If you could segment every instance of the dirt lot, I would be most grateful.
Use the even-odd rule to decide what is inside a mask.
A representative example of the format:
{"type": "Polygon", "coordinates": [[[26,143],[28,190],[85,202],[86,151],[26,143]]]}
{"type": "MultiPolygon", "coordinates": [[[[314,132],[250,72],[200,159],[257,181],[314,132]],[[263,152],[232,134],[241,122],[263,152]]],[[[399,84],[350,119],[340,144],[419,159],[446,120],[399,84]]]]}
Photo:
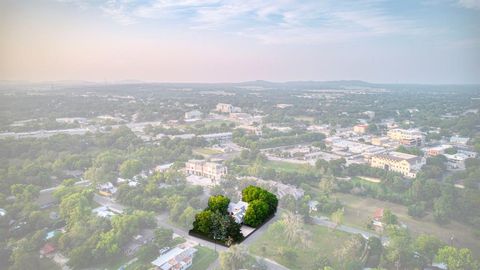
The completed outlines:
{"type": "Polygon", "coordinates": [[[387,208],[393,211],[399,218],[400,222],[405,223],[415,236],[422,233],[433,235],[451,245],[450,237],[453,235],[454,238],[453,245],[459,247],[465,247],[470,248],[477,258],[480,258],[480,239],[474,236],[471,228],[457,222],[451,222],[445,226],[441,226],[435,223],[431,214],[421,219],[416,219],[407,215],[407,207],[392,203],[364,197],[339,193],[335,194],[345,205],[345,223],[361,228],[366,228],[366,224],[371,218],[376,208],[387,208]]]}

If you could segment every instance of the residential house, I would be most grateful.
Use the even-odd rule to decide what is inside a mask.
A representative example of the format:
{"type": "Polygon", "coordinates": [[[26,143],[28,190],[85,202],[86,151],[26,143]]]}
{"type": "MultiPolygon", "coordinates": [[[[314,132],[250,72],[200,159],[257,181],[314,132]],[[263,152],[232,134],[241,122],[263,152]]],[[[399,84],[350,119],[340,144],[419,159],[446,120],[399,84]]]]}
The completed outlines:
{"type": "Polygon", "coordinates": [[[321,204],[317,201],[313,200],[308,202],[309,210],[310,213],[315,212],[319,211],[318,210],[318,205],[321,204]]]}
{"type": "Polygon", "coordinates": [[[184,247],[179,246],[172,249],[160,256],[155,260],[152,263],[155,267],[156,270],[184,270],[189,268],[192,264],[194,255],[197,251],[197,249],[189,247],[182,248],[184,247]]]}
{"type": "Polygon", "coordinates": [[[246,211],[248,208],[248,203],[247,203],[243,201],[238,201],[240,202],[234,203],[230,202],[228,206],[228,213],[234,218],[235,222],[240,223],[238,224],[243,223],[244,218],[246,211]]]}
{"type": "Polygon", "coordinates": [[[382,208],[377,208],[374,213],[372,220],[372,224],[375,228],[379,229],[383,229],[383,221],[384,209],[382,208]]]}

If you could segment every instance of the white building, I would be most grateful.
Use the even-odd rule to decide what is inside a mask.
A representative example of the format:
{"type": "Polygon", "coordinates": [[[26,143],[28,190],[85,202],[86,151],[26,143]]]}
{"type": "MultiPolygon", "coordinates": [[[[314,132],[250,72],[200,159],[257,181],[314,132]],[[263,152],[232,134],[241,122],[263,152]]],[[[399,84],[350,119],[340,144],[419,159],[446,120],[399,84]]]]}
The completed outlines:
{"type": "Polygon", "coordinates": [[[243,201],[238,201],[240,202],[234,203],[230,202],[228,206],[228,213],[234,218],[235,222],[240,224],[241,223],[243,222],[245,214],[248,208],[248,203],[247,203],[243,201]]]}
{"type": "Polygon", "coordinates": [[[215,111],[225,113],[237,113],[241,112],[241,108],[240,107],[236,107],[231,104],[222,103],[218,103],[216,106],[216,107],[215,111]]]}
{"type": "Polygon", "coordinates": [[[448,169],[455,170],[464,170],[465,168],[465,161],[470,158],[474,158],[476,157],[476,153],[475,152],[465,151],[460,150],[455,154],[442,154],[446,157],[447,161],[447,165],[448,169]]]}
{"type": "Polygon", "coordinates": [[[185,115],[185,120],[192,120],[201,119],[202,115],[202,112],[201,112],[197,110],[191,110],[193,111],[186,112],[185,115]]]}
{"type": "Polygon", "coordinates": [[[176,247],[161,255],[155,260],[152,263],[155,267],[156,270],[184,270],[189,268],[192,264],[194,255],[197,251],[197,249],[189,247],[188,248],[176,247]]]}
{"type": "Polygon", "coordinates": [[[466,146],[469,140],[469,138],[465,137],[461,137],[457,135],[450,137],[450,143],[451,143],[458,146],[466,146]]]}

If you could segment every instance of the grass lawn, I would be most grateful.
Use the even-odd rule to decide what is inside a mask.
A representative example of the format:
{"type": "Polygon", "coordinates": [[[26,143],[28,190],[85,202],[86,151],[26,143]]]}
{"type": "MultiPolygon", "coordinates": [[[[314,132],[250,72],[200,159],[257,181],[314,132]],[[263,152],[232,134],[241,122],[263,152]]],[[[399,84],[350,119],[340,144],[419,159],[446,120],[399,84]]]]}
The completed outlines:
{"type": "Polygon", "coordinates": [[[345,205],[345,213],[344,220],[345,224],[365,229],[367,223],[371,218],[376,208],[388,208],[399,218],[400,222],[405,223],[414,235],[425,234],[429,234],[434,236],[449,244],[450,244],[450,237],[454,235],[454,246],[470,248],[478,259],[480,256],[480,239],[474,235],[472,229],[467,226],[454,221],[446,225],[441,226],[434,222],[433,216],[430,214],[420,219],[409,216],[407,207],[393,203],[370,198],[357,196],[349,194],[337,193],[334,195],[339,198],[341,202],[345,205]]]}
{"type": "Polygon", "coordinates": [[[212,155],[224,153],[221,151],[216,149],[208,148],[197,148],[193,150],[193,153],[196,154],[208,156],[212,155]]]}
{"type": "Polygon", "coordinates": [[[313,123],[315,119],[313,118],[315,117],[307,116],[298,116],[294,117],[295,120],[304,121],[308,122],[313,123]]]}
{"type": "Polygon", "coordinates": [[[234,122],[226,120],[214,120],[212,121],[203,121],[203,122],[205,125],[205,127],[216,127],[220,126],[225,123],[228,127],[231,123],[235,123],[234,122]]]}
{"type": "Polygon", "coordinates": [[[194,247],[198,250],[194,257],[192,265],[189,269],[192,270],[204,270],[208,268],[210,264],[214,262],[218,255],[215,251],[205,247],[198,246],[194,247]]]}
{"type": "Polygon", "coordinates": [[[298,164],[281,161],[276,161],[268,160],[264,165],[265,168],[271,168],[277,170],[275,171],[295,172],[305,172],[313,169],[312,165],[306,164],[298,164]]]}
{"type": "Polygon", "coordinates": [[[357,178],[359,178],[366,181],[373,183],[380,183],[381,181],[381,179],[377,178],[370,177],[364,176],[360,176],[357,178]]]}
{"type": "Polygon", "coordinates": [[[287,242],[284,236],[272,229],[271,225],[268,230],[259,237],[250,247],[251,253],[263,257],[269,258],[291,269],[311,269],[314,259],[323,256],[327,257],[332,262],[336,261],[334,254],[333,256],[334,251],[341,247],[345,241],[349,239],[350,236],[346,233],[339,231],[333,231],[330,229],[316,225],[305,225],[305,229],[310,233],[310,239],[311,243],[309,247],[297,245],[292,245],[287,242]],[[288,259],[281,255],[280,252],[283,249],[293,249],[297,256],[294,260],[288,259]]]}

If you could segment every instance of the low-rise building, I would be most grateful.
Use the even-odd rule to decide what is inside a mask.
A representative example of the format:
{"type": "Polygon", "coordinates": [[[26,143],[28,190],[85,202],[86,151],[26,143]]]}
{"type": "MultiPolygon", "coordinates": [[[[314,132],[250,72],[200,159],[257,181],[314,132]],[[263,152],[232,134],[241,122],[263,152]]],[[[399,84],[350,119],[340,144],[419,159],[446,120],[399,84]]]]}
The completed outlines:
{"type": "Polygon", "coordinates": [[[358,134],[363,134],[367,133],[368,127],[368,125],[366,124],[358,124],[353,127],[353,131],[358,134]]]}
{"type": "Polygon", "coordinates": [[[406,177],[415,178],[417,173],[425,163],[425,159],[421,157],[413,155],[393,151],[385,154],[378,154],[371,157],[370,164],[371,167],[380,168],[386,170],[400,173],[406,177]]]}
{"type": "Polygon", "coordinates": [[[227,167],[221,164],[213,162],[209,162],[204,160],[189,160],[186,164],[186,173],[205,177],[209,178],[213,180],[219,180],[228,173],[227,167]]]}
{"type": "Polygon", "coordinates": [[[469,140],[469,138],[467,137],[461,137],[457,135],[450,137],[450,143],[451,143],[458,146],[466,146],[469,140]]]}
{"type": "Polygon", "coordinates": [[[445,150],[452,148],[452,146],[450,145],[439,145],[434,147],[428,148],[426,152],[428,156],[436,156],[441,155],[445,153],[445,150]]]}
{"type": "Polygon", "coordinates": [[[233,137],[233,133],[231,132],[224,132],[223,133],[219,133],[207,134],[199,135],[197,136],[203,138],[207,141],[210,142],[214,141],[220,143],[224,143],[231,142],[233,137]]]}
{"type": "Polygon", "coordinates": [[[201,112],[197,110],[191,110],[193,111],[186,112],[185,115],[185,120],[200,119],[201,119],[202,115],[202,112],[201,112]]]}
{"type": "Polygon", "coordinates": [[[197,251],[197,249],[190,247],[176,247],[161,255],[155,260],[152,263],[155,267],[156,270],[184,270],[189,268],[192,264],[194,255],[197,251]]]}
{"type": "Polygon", "coordinates": [[[459,150],[457,153],[453,154],[442,154],[446,157],[447,161],[447,165],[448,169],[455,170],[464,170],[465,168],[465,161],[470,158],[474,158],[476,157],[476,153],[475,152],[459,150]]]}

